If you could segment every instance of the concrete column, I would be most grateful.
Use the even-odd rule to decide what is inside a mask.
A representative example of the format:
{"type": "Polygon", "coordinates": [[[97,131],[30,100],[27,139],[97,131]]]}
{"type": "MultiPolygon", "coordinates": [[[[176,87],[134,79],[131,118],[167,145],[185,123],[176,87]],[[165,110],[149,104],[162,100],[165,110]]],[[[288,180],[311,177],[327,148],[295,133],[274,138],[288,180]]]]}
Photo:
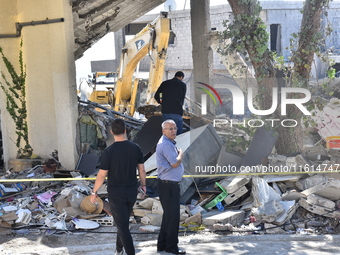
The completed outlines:
{"type": "MultiPolygon", "coordinates": [[[[211,85],[210,80],[212,73],[213,53],[210,47],[210,37],[209,35],[211,27],[210,20],[210,0],[190,0],[191,8],[190,12],[191,16],[191,32],[192,48],[193,67],[194,81],[191,87],[191,94],[195,96],[195,101],[200,103],[201,99],[202,91],[196,88],[199,84],[196,82],[201,82],[206,83],[211,85]]],[[[210,109],[209,102],[207,106],[208,112],[210,109]]]]}
{"type": "Polygon", "coordinates": [[[115,71],[119,67],[121,55],[122,55],[122,50],[125,45],[126,42],[125,37],[125,27],[123,27],[123,28],[115,32],[114,31],[115,55],[115,71]]]}
{"type": "MultiPolygon", "coordinates": [[[[74,52],[74,39],[72,9],[68,0],[55,1],[51,0],[7,0],[2,2],[2,8],[0,8],[0,17],[7,23],[1,22],[1,32],[15,33],[15,22],[38,21],[48,19],[64,18],[64,22],[23,27],[22,30],[24,62],[27,68],[27,78],[26,83],[29,132],[29,140],[35,154],[45,158],[55,150],[59,151],[59,160],[66,169],[74,169],[78,159],[77,148],[77,120],[78,114],[77,105],[75,71],[74,52]]],[[[7,121],[1,125],[11,136],[8,140],[4,141],[5,161],[16,156],[17,148],[13,147],[11,140],[15,140],[14,129],[7,121]]],[[[21,38],[0,39],[1,45],[6,45],[6,49],[14,56],[11,60],[18,65],[18,47],[21,38]]],[[[2,100],[1,106],[3,118],[4,104],[2,100]]]]}

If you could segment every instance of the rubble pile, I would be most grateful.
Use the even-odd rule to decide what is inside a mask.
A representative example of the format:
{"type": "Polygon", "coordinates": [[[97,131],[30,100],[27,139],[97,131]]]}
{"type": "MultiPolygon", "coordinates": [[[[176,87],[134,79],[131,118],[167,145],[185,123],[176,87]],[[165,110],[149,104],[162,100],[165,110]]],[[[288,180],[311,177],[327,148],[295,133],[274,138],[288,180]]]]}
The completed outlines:
{"type": "MultiPolygon", "coordinates": [[[[336,143],[331,146],[321,142],[315,143],[315,138],[306,143],[301,153],[289,156],[273,154],[274,145],[277,138],[272,132],[262,128],[258,128],[245,155],[236,155],[226,151],[226,146],[210,123],[183,133],[176,138],[177,146],[184,151],[183,163],[186,175],[180,183],[181,193],[180,231],[197,231],[205,229],[216,231],[230,231],[240,233],[335,233],[339,230],[340,206],[340,151],[336,143]]],[[[76,170],[58,169],[62,165],[57,161],[57,169],[51,170],[43,166],[42,162],[22,170],[14,169],[6,171],[0,178],[0,235],[26,228],[44,231],[48,229],[67,231],[79,228],[87,229],[115,225],[108,206],[106,185],[102,186],[98,193],[100,199],[96,205],[89,203],[88,199],[93,187],[100,154],[98,142],[107,132],[112,116],[95,112],[92,106],[81,114],[80,120],[83,124],[83,143],[93,148],[81,154],[76,170]]],[[[141,224],[140,231],[157,231],[161,224],[163,209],[158,198],[156,181],[157,170],[154,149],[161,134],[161,116],[153,116],[144,124],[130,117],[129,127],[138,131],[134,139],[141,146],[145,160],[145,167],[148,174],[146,198],[140,195],[134,207],[131,223],[141,224]]],[[[109,146],[107,137],[105,146],[109,146]]],[[[318,136],[319,141],[324,140],[318,136]]]]}

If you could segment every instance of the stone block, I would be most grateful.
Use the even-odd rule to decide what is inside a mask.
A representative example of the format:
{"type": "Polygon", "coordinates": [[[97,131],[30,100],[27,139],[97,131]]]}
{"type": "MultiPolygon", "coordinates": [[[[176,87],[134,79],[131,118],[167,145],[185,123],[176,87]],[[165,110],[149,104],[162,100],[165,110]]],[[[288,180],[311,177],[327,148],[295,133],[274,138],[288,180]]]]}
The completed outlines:
{"type": "Polygon", "coordinates": [[[235,192],[240,189],[240,188],[248,183],[251,179],[250,177],[244,176],[232,176],[231,181],[226,187],[223,186],[229,194],[231,194],[235,192]]]}
{"type": "Polygon", "coordinates": [[[159,201],[153,198],[147,198],[143,200],[138,203],[138,205],[144,208],[145,209],[152,210],[153,205],[155,201],[159,201]]]}
{"type": "Polygon", "coordinates": [[[152,211],[147,209],[141,208],[133,208],[133,213],[134,215],[139,217],[143,217],[147,214],[152,213],[152,211]]]}
{"type": "Polygon", "coordinates": [[[187,224],[191,222],[196,222],[194,223],[202,224],[202,215],[199,213],[198,213],[194,215],[189,217],[186,219],[185,218],[185,223],[187,223],[187,224]]]}
{"type": "Polygon", "coordinates": [[[327,181],[305,190],[302,193],[307,196],[308,196],[311,194],[315,194],[325,198],[327,198],[333,201],[339,200],[340,198],[340,180],[337,180],[331,179],[327,181]]]}
{"type": "Polygon", "coordinates": [[[284,214],[285,211],[284,208],[279,201],[275,200],[271,200],[267,202],[262,206],[255,208],[251,209],[253,213],[256,218],[262,218],[263,222],[267,222],[269,223],[273,222],[284,214]]]}
{"type": "Polygon", "coordinates": [[[279,227],[276,225],[268,223],[265,223],[264,226],[265,229],[267,234],[284,234],[286,233],[285,230],[284,230],[280,227],[279,227]]]}
{"type": "Polygon", "coordinates": [[[242,187],[235,192],[231,194],[227,194],[229,195],[224,199],[224,202],[228,205],[229,205],[248,192],[248,189],[244,186],[242,187]]]}
{"type": "Polygon", "coordinates": [[[303,194],[302,193],[295,190],[291,190],[287,192],[282,195],[282,200],[286,201],[290,201],[294,200],[297,201],[301,198],[306,198],[307,196],[303,194]]]}
{"type": "Polygon", "coordinates": [[[335,209],[335,202],[332,201],[326,198],[319,196],[315,194],[312,194],[307,197],[307,201],[312,204],[328,208],[328,209],[333,210],[335,209]]]}
{"type": "Polygon", "coordinates": [[[152,214],[146,214],[141,220],[141,221],[143,224],[148,225],[161,226],[162,219],[162,215],[160,214],[154,214],[150,213],[152,214]]]}
{"type": "Polygon", "coordinates": [[[152,207],[152,213],[155,214],[163,214],[163,209],[160,201],[157,201],[155,200],[152,207]]]}
{"type": "Polygon", "coordinates": [[[280,201],[280,203],[283,207],[285,211],[284,211],[283,215],[278,218],[277,219],[273,221],[273,223],[278,225],[282,225],[291,218],[296,211],[298,207],[298,203],[297,203],[294,201],[280,201]]]}
{"type": "Polygon", "coordinates": [[[202,223],[205,225],[213,226],[212,225],[220,223],[225,224],[229,223],[234,226],[236,226],[242,223],[244,219],[245,213],[243,210],[235,210],[225,211],[221,212],[217,210],[214,210],[209,212],[202,215],[202,223]]]}
{"type": "Polygon", "coordinates": [[[336,218],[340,218],[340,211],[334,211],[327,208],[321,206],[315,205],[307,201],[307,199],[301,198],[299,201],[299,205],[309,211],[315,214],[321,215],[325,217],[336,218]]]}
{"type": "Polygon", "coordinates": [[[310,177],[303,179],[298,180],[296,183],[296,187],[300,189],[301,190],[305,190],[322,183],[327,182],[329,178],[328,177],[321,174],[317,174],[310,177]]]}

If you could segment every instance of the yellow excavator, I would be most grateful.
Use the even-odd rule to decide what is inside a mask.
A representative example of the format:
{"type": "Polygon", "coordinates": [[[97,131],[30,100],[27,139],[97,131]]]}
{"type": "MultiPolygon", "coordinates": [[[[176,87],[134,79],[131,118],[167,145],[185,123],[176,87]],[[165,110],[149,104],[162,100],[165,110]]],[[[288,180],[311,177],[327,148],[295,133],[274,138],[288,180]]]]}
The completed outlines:
{"type": "Polygon", "coordinates": [[[118,76],[114,89],[114,96],[115,100],[114,110],[128,115],[133,116],[136,106],[136,101],[139,79],[132,77],[140,61],[149,53],[150,63],[149,77],[147,87],[147,99],[146,104],[154,104],[153,97],[155,92],[163,80],[166,54],[168,46],[170,34],[170,20],[167,16],[167,12],[161,12],[160,16],[150,23],[131,39],[126,44],[122,50],[120,65],[117,72],[118,76]]]}

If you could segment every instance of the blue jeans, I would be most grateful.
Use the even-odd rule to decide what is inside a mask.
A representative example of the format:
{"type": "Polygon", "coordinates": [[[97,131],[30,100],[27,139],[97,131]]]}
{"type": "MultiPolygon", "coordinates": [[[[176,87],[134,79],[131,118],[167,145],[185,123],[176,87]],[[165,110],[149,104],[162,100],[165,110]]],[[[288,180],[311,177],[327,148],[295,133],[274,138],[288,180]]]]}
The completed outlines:
{"type": "Polygon", "coordinates": [[[166,113],[162,113],[162,117],[163,121],[170,119],[171,119],[176,123],[177,129],[177,135],[182,134],[183,130],[183,120],[182,116],[178,114],[166,113]]]}

